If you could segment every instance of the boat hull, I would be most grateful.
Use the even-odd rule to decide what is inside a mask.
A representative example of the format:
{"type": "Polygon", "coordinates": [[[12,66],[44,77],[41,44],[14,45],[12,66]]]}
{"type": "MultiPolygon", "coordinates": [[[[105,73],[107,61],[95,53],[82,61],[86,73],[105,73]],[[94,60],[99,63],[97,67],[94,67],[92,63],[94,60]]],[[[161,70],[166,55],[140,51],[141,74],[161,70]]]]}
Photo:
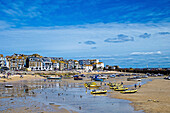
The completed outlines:
{"type": "Polygon", "coordinates": [[[125,94],[132,93],[136,93],[138,91],[136,90],[128,90],[124,91],[121,91],[121,93],[125,94]]]}

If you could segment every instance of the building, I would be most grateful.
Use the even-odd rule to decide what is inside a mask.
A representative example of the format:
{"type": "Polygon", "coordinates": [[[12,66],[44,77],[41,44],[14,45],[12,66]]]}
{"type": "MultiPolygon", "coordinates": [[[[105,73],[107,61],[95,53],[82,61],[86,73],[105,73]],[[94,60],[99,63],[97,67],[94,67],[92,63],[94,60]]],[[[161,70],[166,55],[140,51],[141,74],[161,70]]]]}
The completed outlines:
{"type": "Polygon", "coordinates": [[[81,69],[81,66],[77,60],[74,60],[74,69],[81,69]]]}
{"type": "Polygon", "coordinates": [[[73,59],[71,59],[67,61],[67,69],[70,70],[74,69],[75,67],[75,63],[73,59]]]}
{"type": "Polygon", "coordinates": [[[35,57],[28,57],[26,60],[26,67],[31,69],[33,71],[39,71],[43,69],[42,60],[41,58],[35,57]]]}
{"type": "Polygon", "coordinates": [[[51,59],[47,57],[40,58],[42,59],[42,70],[47,71],[53,70],[51,59]]]}
{"type": "Polygon", "coordinates": [[[92,71],[93,69],[93,65],[85,65],[85,70],[88,71],[92,71]]]}
{"type": "Polygon", "coordinates": [[[103,62],[99,62],[97,63],[96,64],[96,68],[99,69],[104,69],[104,63],[103,62]]]}
{"type": "Polygon", "coordinates": [[[48,57],[51,58],[52,60],[63,61],[64,60],[63,57],[48,57]]]}
{"type": "Polygon", "coordinates": [[[0,55],[0,67],[4,67],[5,65],[5,59],[1,53],[0,55]]]}
{"type": "Polygon", "coordinates": [[[90,60],[90,64],[99,63],[99,59],[92,59],[94,60],[90,60]]]}
{"type": "Polygon", "coordinates": [[[59,70],[61,71],[65,69],[65,62],[64,61],[60,61],[59,64],[59,70]]]}
{"type": "Polygon", "coordinates": [[[87,60],[79,60],[79,64],[82,65],[90,65],[91,64],[89,59],[87,60]]]}
{"type": "Polygon", "coordinates": [[[59,70],[59,62],[60,61],[51,59],[52,65],[52,69],[55,70],[59,70]]]}

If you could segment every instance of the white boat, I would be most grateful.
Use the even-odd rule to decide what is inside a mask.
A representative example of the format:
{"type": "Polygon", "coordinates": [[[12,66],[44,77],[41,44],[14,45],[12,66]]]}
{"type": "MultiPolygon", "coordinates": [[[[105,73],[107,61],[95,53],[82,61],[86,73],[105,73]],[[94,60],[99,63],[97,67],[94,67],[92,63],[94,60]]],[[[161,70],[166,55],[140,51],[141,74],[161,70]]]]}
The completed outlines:
{"type": "Polygon", "coordinates": [[[59,76],[54,76],[56,77],[49,76],[51,77],[47,77],[47,79],[54,79],[58,80],[62,78],[59,76]]]}
{"type": "Polygon", "coordinates": [[[134,76],[133,78],[127,78],[127,81],[141,81],[141,78],[139,77],[134,76]]]}

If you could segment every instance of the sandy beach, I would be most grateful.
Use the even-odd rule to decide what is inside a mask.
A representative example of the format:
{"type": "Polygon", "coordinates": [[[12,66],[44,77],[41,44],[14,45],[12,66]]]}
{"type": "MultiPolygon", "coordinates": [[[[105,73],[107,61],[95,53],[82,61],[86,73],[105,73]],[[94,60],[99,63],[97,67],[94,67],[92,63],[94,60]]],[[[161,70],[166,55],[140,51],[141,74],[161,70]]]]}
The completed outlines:
{"type": "Polygon", "coordinates": [[[140,88],[136,89],[139,91],[137,93],[133,94],[122,94],[118,92],[113,92],[110,96],[110,97],[115,98],[123,99],[132,101],[131,105],[134,106],[135,110],[144,110],[144,112],[149,113],[169,113],[170,111],[169,106],[170,108],[170,81],[162,79],[156,79],[144,85],[140,88]]]}
{"type": "MultiPolygon", "coordinates": [[[[154,79],[154,80],[149,82],[146,84],[142,85],[142,87],[141,88],[137,88],[138,92],[133,94],[122,94],[119,92],[113,91],[109,92],[109,97],[114,98],[128,100],[132,102],[130,105],[134,107],[134,110],[139,111],[137,110],[142,110],[147,113],[157,113],[161,112],[162,113],[166,113],[170,112],[170,108],[169,110],[170,104],[170,81],[162,79],[164,77],[155,77],[160,79],[154,79]]],[[[20,78],[20,75],[16,75],[14,76],[9,76],[9,79],[0,79],[2,81],[0,81],[2,84],[4,80],[9,83],[18,82],[22,80],[28,80],[26,81],[36,80],[45,79],[45,78],[38,75],[24,75],[23,78],[20,78]]],[[[19,107],[21,108],[13,109],[9,109],[5,112],[10,112],[17,113],[18,111],[27,112],[42,112],[46,113],[48,111],[44,111],[38,107],[19,107]]],[[[129,78],[125,76],[123,77],[109,78],[107,81],[119,83],[123,81],[124,85],[132,85],[138,82],[136,81],[127,81],[127,78],[129,78]]],[[[79,80],[77,81],[72,78],[70,79],[62,79],[63,83],[67,82],[68,83],[82,83],[89,82],[92,80],[86,77],[82,79],[84,80],[79,80]]],[[[55,112],[60,113],[71,113],[69,112],[76,113],[73,111],[68,111],[68,110],[64,108],[60,108],[59,109],[60,105],[49,105],[52,106],[55,110],[55,112]]],[[[105,86],[104,83],[102,87],[105,89],[110,90],[108,86],[105,86]]],[[[100,82],[97,83],[100,84],[100,82]]],[[[116,73],[118,72],[113,72],[116,73]]],[[[90,74],[92,73],[87,73],[90,74]]],[[[46,107],[48,106],[43,106],[46,107]]],[[[52,113],[54,112],[49,112],[52,113]]]]}

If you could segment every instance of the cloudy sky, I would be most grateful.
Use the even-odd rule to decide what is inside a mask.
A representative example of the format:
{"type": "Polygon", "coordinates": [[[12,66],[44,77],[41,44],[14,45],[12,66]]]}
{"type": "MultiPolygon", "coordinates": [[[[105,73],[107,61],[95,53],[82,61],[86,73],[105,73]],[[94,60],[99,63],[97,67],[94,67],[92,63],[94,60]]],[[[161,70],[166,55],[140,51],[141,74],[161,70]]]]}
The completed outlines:
{"type": "Polygon", "coordinates": [[[106,64],[113,65],[119,65],[122,67],[146,67],[148,64],[148,67],[170,67],[170,0],[0,0],[0,53],[6,55],[10,55],[14,53],[21,53],[28,54],[37,53],[46,56],[54,56],[58,57],[61,56],[68,59],[70,58],[79,59],[98,58],[106,64]]]}

